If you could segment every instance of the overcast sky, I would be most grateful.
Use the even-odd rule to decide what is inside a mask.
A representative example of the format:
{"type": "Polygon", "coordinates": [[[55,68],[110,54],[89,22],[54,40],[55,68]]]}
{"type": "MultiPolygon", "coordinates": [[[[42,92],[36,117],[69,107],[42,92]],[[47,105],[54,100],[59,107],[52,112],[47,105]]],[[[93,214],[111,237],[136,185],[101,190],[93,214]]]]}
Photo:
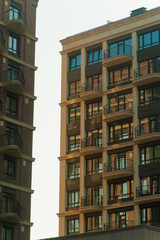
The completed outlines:
{"type": "Polygon", "coordinates": [[[140,7],[146,7],[148,10],[160,6],[160,0],[79,0],[39,0],[39,5],[37,9],[37,31],[36,35],[39,39],[36,45],[36,66],[39,66],[35,76],[35,96],[37,96],[37,100],[35,101],[34,120],[34,126],[36,126],[36,130],[34,133],[33,156],[37,160],[33,163],[32,184],[32,189],[36,190],[32,197],[32,215],[31,219],[34,224],[31,230],[31,240],[55,237],[58,237],[58,218],[56,214],[60,210],[58,209],[59,193],[59,162],[57,158],[59,156],[60,144],[60,108],[58,104],[60,102],[61,72],[61,58],[59,52],[61,48],[60,40],[77,33],[106,24],[108,20],[113,21],[130,16],[130,11],[140,7]]]}

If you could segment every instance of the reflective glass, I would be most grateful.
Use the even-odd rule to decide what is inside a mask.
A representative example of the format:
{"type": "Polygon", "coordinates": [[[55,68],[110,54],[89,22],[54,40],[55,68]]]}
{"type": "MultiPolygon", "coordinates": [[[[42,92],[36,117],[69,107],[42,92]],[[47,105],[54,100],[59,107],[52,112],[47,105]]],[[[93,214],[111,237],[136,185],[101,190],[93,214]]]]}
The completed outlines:
{"type": "Polygon", "coordinates": [[[152,33],[152,46],[155,45],[159,44],[159,31],[157,30],[153,32],[152,33]]]}
{"type": "Polygon", "coordinates": [[[151,46],[151,33],[146,33],[148,34],[144,34],[144,48],[147,48],[151,46]]]}

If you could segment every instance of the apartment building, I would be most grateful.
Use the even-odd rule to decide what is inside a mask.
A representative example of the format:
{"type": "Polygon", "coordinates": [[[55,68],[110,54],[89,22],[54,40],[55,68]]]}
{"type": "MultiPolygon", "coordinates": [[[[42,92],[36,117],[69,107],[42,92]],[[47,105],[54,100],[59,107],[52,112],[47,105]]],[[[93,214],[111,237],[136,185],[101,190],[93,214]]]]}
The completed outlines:
{"type": "Polygon", "coordinates": [[[5,240],[30,240],[30,228],[32,224],[30,220],[31,200],[31,195],[33,191],[31,188],[31,179],[32,163],[34,159],[32,156],[32,138],[35,128],[33,125],[33,109],[35,97],[34,94],[34,75],[36,68],[34,63],[35,55],[35,43],[37,40],[35,33],[36,11],[38,0],[0,0],[0,160],[0,239],[5,240]]]}
{"type": "Polygon", "coordinates": [[[160,227],[160,7],[149,10],[143,7],[131,12],[130,17],[101,26],[61,40],[62,48],[61,54],[62,58],[61,101],[61,120],[60,173],[59,227],[59,236],[78,234],[105,230],[118,229],[145,224],[160,227]]]}

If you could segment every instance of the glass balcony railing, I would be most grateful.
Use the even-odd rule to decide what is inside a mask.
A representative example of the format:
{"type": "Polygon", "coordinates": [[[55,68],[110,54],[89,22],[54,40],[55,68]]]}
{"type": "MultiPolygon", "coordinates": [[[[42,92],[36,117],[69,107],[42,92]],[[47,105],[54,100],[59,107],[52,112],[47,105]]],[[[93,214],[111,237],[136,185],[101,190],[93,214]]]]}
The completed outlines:
{"type": "Polygon", "coordinates": [[[122,46],[110,48],[104,51],[104,59],[105,59],[117,56],[118,55],[126,54],[128,55],[132,55],[132,46],[128,45],[122,45],[122,46]]]}
{"type": "Polygon", "coordinates": [[[103,206],[103,196],[99,195],[100,196],[85,196],[81,198],[81,205],[82,207],[87,206],[103,206]]]}

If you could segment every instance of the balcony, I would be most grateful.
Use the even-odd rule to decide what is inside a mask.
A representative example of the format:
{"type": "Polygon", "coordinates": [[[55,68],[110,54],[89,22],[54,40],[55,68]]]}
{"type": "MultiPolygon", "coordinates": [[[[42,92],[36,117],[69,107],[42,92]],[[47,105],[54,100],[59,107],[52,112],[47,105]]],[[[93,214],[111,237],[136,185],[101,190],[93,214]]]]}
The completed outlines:
{"type": "Polygon", "coordinates": [[[149,203],[158,202],[160,201],[160,191],[159,187],[152,184],[153,185],[146,185],[140,186],[136,188],[136,197],[134,201],[139,204],[145,203],[149,203]]]}
{"type": "Polygon", "coordinates": [[[0,53],[2,53],[5,49],[5,42],[2,31],[0,29],[0,53]]]}
{"type": "Polygon", "coordinates": [[[135,132],[134,143],[139,144],[149,142],[160,140],[160,125],[159,123],[156,127],[152,127],[148,124],[142,124],[141,126],[137,126],[135,129],[135,132]]]}
{"type": "Polygon", "coordinates": [[[85,100],[88,100],[100,97],[102,96],[102,82],[100,82],[95,85],[95,86],[88,83],[84,83],[81,87],[81,92],[80,97],[85,100]]]}
{"type": "Polygon", "coordinates": [[[104,164],[103,169],[103,178],[107,180],[114,179],[122,178],[124,177],[133,176],[134,173],[133,168],[133,161],[134,160],[125,158],[120,160],[114,161],[109,161],[109,162],[104,164]]]}
{"type": "Polygon", "coordinates": [[[118,47],[114,47],[110,49],[108,49],[105,51],[104,52],[104,58],[102,62],[103,66],[105,66],[107,68],[122,64],[132,61],[132,46],[126,45],[124,45],[123,49],[119,49],[118,47]]]}
{"type": "Polygon", "coordinates": [[[104,106],[104,111],[103,120],[106,122],[110,122],[120,120],[126,118],[133,117],[133,110],[132,112],[133,106],[133,102],[126,102],[128,103],[118,104],[120,105],[116,104],[114,105],[116,106],[111,106],[108,104],[104,106]]]}
{"type": "Polygon", "coordinates": [[[134,72],[134,77],[133,84],[136,86],[140,86],[149,84],[154,83],[160,81],[160,63],[155,63],[157,64],[154,64],[152,68],[148,68],[150,67],[147,65],[144,66],[140,68],[135,69],[134,72]]]}
{"type": "Polygon", "coordinates": [[[81,148],[80,153],[84,155],[94,154],[100,152],[102,152],[102,138],[83,138],[85,139],[81,140],[81,148]]]}
{"type": "Polygon", "coordinates": [[[24,13],[22,10],[18,10],[12,7],[10,7],[10,9],[5,12],[4,15],[4,19],[5,25],[9,31],[13,32],[17,34],[21,35],[25,33],[26,25],[26,21],[24,13]]]}
{"type": "Polygon", "coordinates": [[[20,205],[17,200],[13,199],[4,199],[2,205],[1,203],[2,207],[2,213],[0,215],[0,220],[3,221],[11,223],[16,223],[20,222],[20,213],[21,209],[20,205]]]}
{"type": "Polygon", "coordinates": [[[134,221],[132,220],[122,220],[120,221],[110,222],[109,225],[105,224],[104,229],[106,230],[110,229],[108,230],[117,229],[124,228],[134,226],[134,221]]]}
{"type": "Polygon", "coordinates": [[[85,196],[81,198],[81,206],[80,211],[88,213],[87,212],[99,211],[102,210],[103,204],[103,196],[85,196]]]}
{"type": "Polygon", "coordinates": [[[20,157],[22,155],[22,151],[23,143],[21,138],[19,134],[20,133],[16,133],[8,132],[9,131],[5,132],[5,134],[0,136],[0,152],[3,152],[5,154],[16,157],[20,157]]]}
{"type": "Polygon", "coordinates": [[[6,90],[15,94],[22,94],[22,93],[24,90],[25,81],[23,73],[21,69],[8,69],[7,71],[3,72],[3,86],[6,90]]]}

